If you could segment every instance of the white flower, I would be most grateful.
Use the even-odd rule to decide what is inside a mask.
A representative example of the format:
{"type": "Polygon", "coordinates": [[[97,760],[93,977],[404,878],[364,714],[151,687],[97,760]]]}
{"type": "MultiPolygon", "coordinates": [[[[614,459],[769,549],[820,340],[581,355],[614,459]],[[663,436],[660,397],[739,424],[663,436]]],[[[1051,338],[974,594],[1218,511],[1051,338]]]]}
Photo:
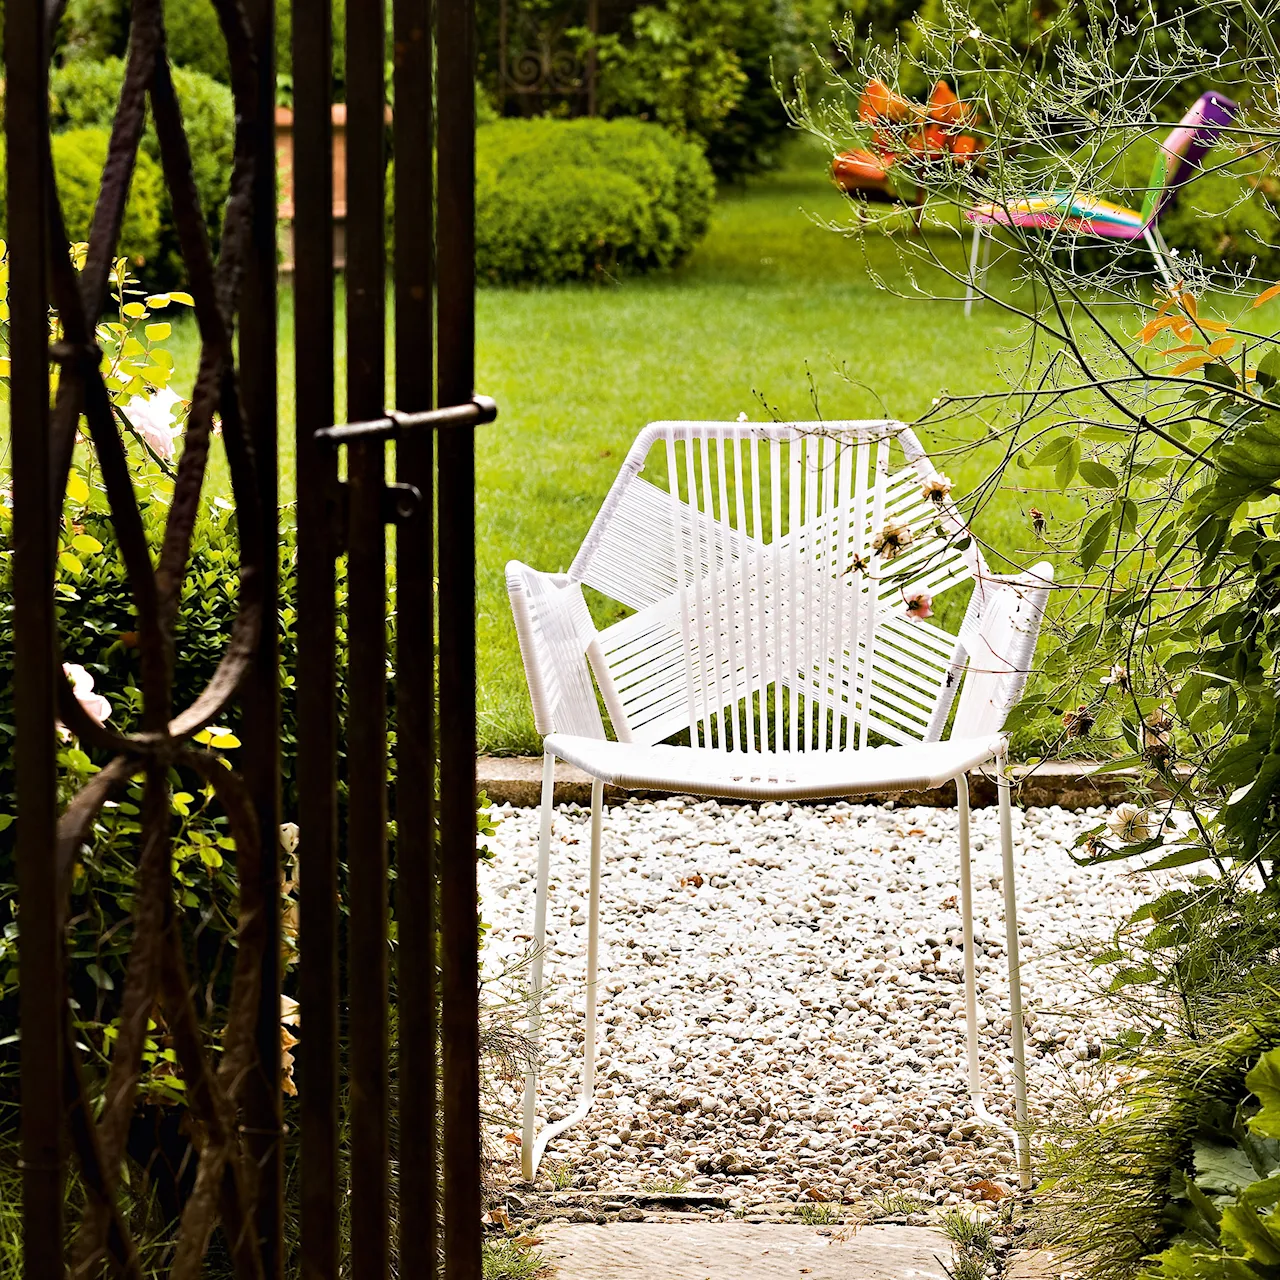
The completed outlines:
{"type": "Polygon", "coordinates": [[[737,416],[737,422],[744,422],[748,421],[748,414],[744,411],[740,411],[737,416]]]}
{"type": "Polygon", "coordinates": [[[174,438],[183,432],[183,426],[173,423],[173,412],[176,405],[182,403],[181,398],[169,388],[156,390],[151,396],[134,395],[124,407],[124,413],[135,430],[140,434],[157,456],[166,461],[170,460],[174,453],[174,438]]]}
{"type": "Polygon", "coordinates": [[[286,856],[293,854],[297,848],[300,836],[298,823],[287,822],[280,825],[279,832],[279,840],[281,848],[286,856]]]}
{"type": "Polygon", "coordinates": [[[943,473],[936,472],[922,484],[922,496],[940,504],[950,492],[953,484],[950,478],[943,473]]]}
{"type": "Polygon", "coordinates": [[[1126,665],[1117,663],[1113,665],[1108,676],[1103,677],[1100,683],[1105,686],[1117,686],[1123,690],[1128,689],[1128,674],[1126,665]]]}
{"type": "Polygon", "coordinates": [[[94,680],[84,667],[74,663],[63,663],[63,672],[71,682],[74,695],[87,715],[100,725],[111,716],[111,706],[108,700],[100,694],[94,693],[94,680]]]}
{"type": "Polygon", "coordinates": [[[1119,805],[1107,819],[1107,826],[1118,838],[1127,843],[1135,843],[1151,839],[1156,833],[1151,814],[1146,810],[1135,805],[1127,803],[1119,805]]]}
{"type": "Polygon", "coordinates": [[[975,25],[969,29],[968,34],[970,38],[977,40],[981,39],[983,35],[982,29],[975,25]]]}

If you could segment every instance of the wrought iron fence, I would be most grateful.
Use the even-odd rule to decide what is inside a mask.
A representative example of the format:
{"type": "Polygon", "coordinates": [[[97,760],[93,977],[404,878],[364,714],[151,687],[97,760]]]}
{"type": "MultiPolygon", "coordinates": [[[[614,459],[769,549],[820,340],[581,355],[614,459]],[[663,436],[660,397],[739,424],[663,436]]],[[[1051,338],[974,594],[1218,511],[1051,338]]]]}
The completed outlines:
{"type": "MultiPolygon", "coordinates": [[[[50,156],[47,67],[60,6],[9,0],[5,15],[16,680],[24,1275],[33,1280],[110,1271],[140,1277],[141,1263],[117,1194],[150,1014],[162,1008],[198,1131],[195,1179],[169,1253],[172,1276],[199,1275],[212,1233],[220,1227],[238,1278],[284,1275],[280,1022],[280,757],[276,542],[278,501],[273,19],[272,0],[214,0],[229,53],[236,112],[235,162],[218,258],[212,257],[165,51],[163,0],[133,0],[127,68],[82,273],[71,265],[50,156]],[[153,565],[95,338],[149,102],[202,342],[194,391],[159,560],[153,565]],[[85,713],[60,669],[53,556],[80,421],[86,423],[136,604],[143,708],[138,732],[118,733],[85,713]],[[80,1059],[63,958],[70,867],[104,805],[136,776],[145,779],[130,952],[108,1077],[92,1085],[80,1059]],[[239,895],[234,983],[222,1028],[198,1016],[170,876],[170,766],[192,769],[214,789],[234,836],[239,895]],[[239,610],[215,676],[188,707],[172,706],[176,611],[202,494],[215,413],[230,463],[240,544],[239,610]],[[59,814],[54,727],[58,719],[108,762],[59,814]],[[241,768],[233,771],[195,736],[237,702],[243,715],[241,768]],[[64,1215],[68,1147],[73,1151],[88,1201],[70,1244],[64,1215]],[[60,373],[50,407],[50,362],[60,373]],[[51,304],[60,334],[49,343],[51,304]]],[[[474,428],[495,413],[473,393],[474,26],[470,0],[394,0],[396,411],[385,410],[384,7],[347,6],[349,180],[346,310],[348,425],[333,428],[335,303],[332,264],[331,20],[327,4],[294,7],[299,688],[300,926],[300,1230],[302,1275],[376,1280],[391,1273],[386,664],[387,522],[397,527],[399,775],[417,782],[397,791],[396,968],[400,1076],[398,1127],[399,1274],[479,1280],[481,1231],[474,762],[474,428]],[[347,555],[350,713],[340,725],[335,697],[336,559],[347,555]],[[339,1119],[348,1096],[350,1242],[341,1241],[339,1119]],[[351,763],[346,828],[339,833],[336,753],[343,734],[351,763]],[[347,865],[348,922],[342,931],[337,907],[339,860],[347,865]],[[395,440],[397,484],[385,484],[385,441],[395,440]]]]}

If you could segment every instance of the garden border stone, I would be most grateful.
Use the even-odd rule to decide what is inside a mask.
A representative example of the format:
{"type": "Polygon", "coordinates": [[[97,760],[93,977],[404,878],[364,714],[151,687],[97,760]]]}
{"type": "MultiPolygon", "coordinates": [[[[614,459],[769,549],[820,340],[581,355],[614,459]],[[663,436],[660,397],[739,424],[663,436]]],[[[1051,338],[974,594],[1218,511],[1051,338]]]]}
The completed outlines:
{"type": "MultiPolygon", "coordinates": [[[[1130,796],[1137,781],[1137,772],[1128,769],[1098,775],[1098,762],[1048,762],[1030,766],[1014,765],[1015,799],[1022,805],[1076,810],[1116,804],[1130,796]]],[[[525,756],[511,757],[482,756],[478,761],[478,785],[493,803],[523,808],[536,806],[540,803],[542,758],[525,756]]],[[[564,762],[556,764],[555,803],[589,805],[592,779],[583,771],[564,762]]],[[[947,808],[957,803],[954,783],[939,788],[900,793],[892,798],[895,803],[947,808]]],[[[970,776],[971,801],[975,807],[993,806],[997,800],[994,773],[976,772],[970,776]]],[[[648,799],[663,798],[676,793],[661,791],[627,792],[617,787],[605,786],[605,803],[620,804],[630,796],[648,799]]],[[[860,802],[883,803],[884,798],[858,797],[860,802]]]]}

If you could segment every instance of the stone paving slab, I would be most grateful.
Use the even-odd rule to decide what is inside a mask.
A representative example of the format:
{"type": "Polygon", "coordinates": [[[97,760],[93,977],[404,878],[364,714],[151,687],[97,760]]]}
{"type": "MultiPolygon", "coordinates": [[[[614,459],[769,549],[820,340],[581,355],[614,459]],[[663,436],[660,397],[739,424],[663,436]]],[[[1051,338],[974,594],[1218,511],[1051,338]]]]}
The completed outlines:
{"type": "Polygon", "coordinates": [[[953,1250],[941,1232],[931,1228],[869,1225],[855,1229],[727,1222],[706,1224],[614,1223],[606,1226],[567,1224],[543,1228],[541,1251],[555,1267],[558,1280],[752,1280],[947,1280],[943,1262],[949,1263],[953,1250]]]}

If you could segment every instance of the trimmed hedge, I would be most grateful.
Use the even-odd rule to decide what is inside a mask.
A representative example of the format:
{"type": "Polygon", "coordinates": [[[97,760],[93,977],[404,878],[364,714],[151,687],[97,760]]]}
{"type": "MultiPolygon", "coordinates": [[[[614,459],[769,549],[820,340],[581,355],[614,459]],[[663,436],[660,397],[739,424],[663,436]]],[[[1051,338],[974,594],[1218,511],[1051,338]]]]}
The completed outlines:
{"type": "Polygon", "coordinates": [[[500,120],[477,129],[477,273],[479,280],[497,284],[528,282],[547,284],[576,279],[598,279],[672,265],[688,254],[706,232],[714,191],[714,178],[700,146],[674,137],[659,125],[633,120],[500,120]]]}
{"type": "MultiPolygon", "coordinates": [[[[206,74],[175,66],[172,74],[191,150],[193,174],[201,207],[214,248],[219,243],[223,210],[227,198],[234,158],[235,105],[229,88],[206,74]]],[[[51,124],[55,131],[93,127],[110,131],[124,75],[124,62],[117,57],[101,61],[75,60],[53,70],[50,77],[51,124]]],[[[151,274],[149,284],[181,278],[183,273],[168,191],[165,186],[160,194],[161,238],[159,261],[161,281],[151,274]]],[[[149,119],[140,150],[159,167],[160,161],[158,139],[149,119]]]]}
{"type": "MultiPolygon", "coordinates": [[[[76,129],[52,137],[52,154],[68,235],[73,242],[87,239],[109,145],[109,132],[99,129],[76,129]]],[[[162,237],[161,204],[165,194],[159,166],[147,154],[140,154],[133,176],[121,234],[120,251],[137,269],[154,265],[159,253],[162,237]]],[[[4,138],[0,135],[0,237],[7,232],[7,199],[4,138]]]]}

